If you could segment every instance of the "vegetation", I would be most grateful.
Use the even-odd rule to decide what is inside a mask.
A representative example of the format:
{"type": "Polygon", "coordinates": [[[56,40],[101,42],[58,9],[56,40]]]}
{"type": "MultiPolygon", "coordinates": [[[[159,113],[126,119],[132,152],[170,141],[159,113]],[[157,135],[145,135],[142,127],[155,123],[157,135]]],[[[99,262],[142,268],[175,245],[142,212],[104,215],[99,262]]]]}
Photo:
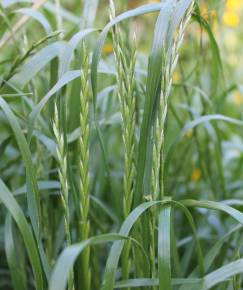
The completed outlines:
{"type": "Polygon", "coordinates": [[[1,234],[0,289],[73,290],[114,289],[205,290],[209,289],[230,290],[243,290],[242,276],[243,268],[242,247],[243,203],[242,199],[243,177],[242,105],[243,101],[241,46],[243,5],[240,0],[164,0],[160,1],[38,0],[0,0],[0,168],[1,234]]]}

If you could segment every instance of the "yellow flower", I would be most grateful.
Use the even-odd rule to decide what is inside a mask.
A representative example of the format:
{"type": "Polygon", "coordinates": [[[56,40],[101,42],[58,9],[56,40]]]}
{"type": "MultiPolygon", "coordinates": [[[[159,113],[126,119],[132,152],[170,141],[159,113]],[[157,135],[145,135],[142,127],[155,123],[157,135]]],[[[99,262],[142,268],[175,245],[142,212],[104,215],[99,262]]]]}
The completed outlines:
{"type": "Polygon", "coordinates": [[[106,44],[105,44],[103,48],[103,53],[107,54],[111,54],[113,52],[113,48],[112,44],[108,44],[110,43],[106,44]]]}
{"type": "Polygon", "coordinates": [[[237,105],[242,105],[243,103],[243,96],[238,90],[238,92],[234,94],[233,98],[233,102],[237,105]]]}
{"type": "Polygon", "coordinates": [[[200,180],[202,175],[201,170],[199,168],[195,168],[192,173],[191,178],[192,181],[196,182],[200,180]]]}
{"type": "Polygon", "coordinates": [[[201,9],[201,13],[203,17],[207,20],[208,18],[208,6],[204,3],[203,2],[201,9]]]}
{"type": "Polygon", "coordinates": [[[180,81],[181,79],[181,77],[179,73],[178,72],[174,72],[173,75],[173,82],[176,83],[180,81]]]}
{"type": "Polygon", "coordinates": [[[239,10],[242,6],[241,0],[227,0],[227,1],[226,5],[227,9],[232,10],[239,10]]]}
{"type": "Polygon", "coordinates": [[[212,18],[216,18],[217,16],[217,11],[214,9],[212,9],[210,13],[210,14],[212,18]]]}
{"type": "Polygon", "coordinates": [[[186,133],[186,137],[189,139],[191,139],[193,134],[193,129],[188,129],[186,133]]]}
{"type": "Polygon", "coordinates": [[[229,10],[224,12],[223,17],[224,24],[230,27],[237,27],[240,23],[240,19],[239,15],[236,12],[230,11],[229,10]]]}

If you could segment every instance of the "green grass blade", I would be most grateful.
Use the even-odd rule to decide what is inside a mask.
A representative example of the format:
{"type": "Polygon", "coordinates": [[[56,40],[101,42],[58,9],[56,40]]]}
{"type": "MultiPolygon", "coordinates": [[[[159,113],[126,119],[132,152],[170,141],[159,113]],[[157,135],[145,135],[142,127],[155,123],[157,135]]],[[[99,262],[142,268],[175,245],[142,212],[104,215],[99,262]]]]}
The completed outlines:
{"type": "Polygon", "coordinates": [[[0,96],[0,106],[3,110],[7,118],[14,133],[16,141],[19,147],[25,166],[26,170],[27,192],[27,198],[28,210],[30,217],[32,225],[38,245],[41,257],[42,262],[45,272],[47,279],[50,273],[50,268],[48,264],[46,256],[44,252],[42,243],[40,238],[41,234],[40,228],[41,222],[40,197],[38,188],[35,168],[32,162],[32,158],[31,153],[24,135],[16,118],[9,106],[4,99],[0,96]]]}
{"type": "Polygon", "coordinates": [[[219,211],[226,213],[241,224],[243,224],[243,213],[221,202],[208,201],[186,200],[181,200],[183,201],[179,201],[187,207],[208,208],[206,209],[209,209],[219,211]]]}
{"type": "MultiPolygon", "coordinates": [[[[134,197],[134,202],[135,206],[141,202],[144,192],[143,188],[146,169],[148,170],[148,165],[153,163],[150,162],[152,155],[151,149],[148,153],[149,145],[151,142],[151,134],[154,118],[157,112],[155,109],[160,95],[160,87],[162,75],[162,70],[163,66],[162,61],[163,54],[166,54],[166,37],[167,37],[173,9],[173,1],[167,1],[164,7],[162,7],[156,24],[154,35],[154,40],[152,50],[149,59],[145,101],[144,109],[144,113],[140,135],[138,150],[137,171],[135,190],[134,197]]],[[[148,183],[146,186],[149,187],[148,183]]]]}
{"type": "Polygon", "coordinates": [[[104,235],[96,236],[77,244],[75,244],[65,249],[60,256],[54,268],[51,278],[49,286],[49,290],[65,290],[68,280],[71,271],[74,265],[74,264],[78,257],[85,248],[91,245],[94,245],[106,243],[114,241],[123,239],[127,239],[127,237],[124,237],[118,234],[106,234],[104,235]]]}
{"type": "Polygon", "coordinates": [[[17,120],[6,101],[0,96],[0,106],[6,115],[13,131],[21,153],[26,167],[27,183],[27,191],[28,209],[32,224],[32,225],[37,236],[41,235],[40,234],[40,198],[38,190],[37,181],[35,174],[35,170],[32,161],[32,157],[27,143],[24,135],[17,120]]]}
{"type": "Polygon", "coordinates": [[[49,22],[45,16],[40,12],[36,10],[29,8],[23,8],[21,9],[15,11],[15,12],[30,16],[31,17],[39,22],[44,29],[47,35],[52,33],[52,28],[49,22]]]}
{"type": "Polygon", "coordinates": [[[243,272],[243,259],[238,259],[240,260],[235,261],[224,266],[210,273],[203,278],[203,286],[197,287],[193,289],[204,290],[208,290],[212,288],[222,282],[223,282],[232,277],[243,272]]]}
{"type": "Polygon", "coordinates": [[[7,214],[5,224],[4,230],[5,246],[5,251],[8,264],[10,271],[12,284],[14,290],[25,290],[26,288],[26,275],[25,270],[21,262],[19,255],[19,250],[21,250],[17,247],[20,245],[21,247],[21,243],[17,244],[16,238],[13,231],[13,226],[12,219],[10,215],[11,214],[7,214]]]}
{"type": "MultiPolygon", "coordinates": [[[[192,15],[192,19],[197,22],[202,27],[203,27],[207,34],[210,41],[211,48],[212,54],[212,75],[213,79],[212,84],[212,94],[217,94],[218,88],[220,82],[219,81],[220,76],[224,78],[223,64],[222,61],[219,47],[215,38],[212,30],[210,25],[205,18],[202,17],[197,9],[196,13],[192,15]]],[[[218,101],[220,101],[219,98],[218,101]]]]}
{"type": "Polygon", "coordinates": [[[74,35],[72,37],[66,45],[61,56],[60,57],[61,60],[60,65],[60,69],[59,76],[61,76],[68,71],[72,56],[79,43],[92,33],[97,31],[97,29],[86,29],[80,31],[74,35]]]}
{"type": "Polygon", "coordinates": [[[167,207],[162,208],[159,215],[158,242],[158,265],[159,285],[159,289],[162,290],[172,290],[171,269],[171,206],[165,206],[167,207]]]}
{"type": "Polygon", "coordinates": [[[104,45],[105,41],[110,29],[118,23],[130,18],[141,15],[145,14],[159,11],[164,4],[162,3],[160,4],[150,4],[142,6],[132,10],[130,10],[118,16],[106,25],[101,34],[97,42],[95,50],[93,56],[92,60],[91,73],[91,77],[92,89],[94,98],[93,102],[94,104],[94,108],[96,107],[97,91],[97,75],[98,65],[101,57],[102,49],[104,45]]]}
{"type": "Polygon", "coordinates": [[[84,1],[83,13],[81,25],[79,25],[83,28],[89,27],[93,27],[93,25],[95,20],[98,7],[100,0],[88,0],[84,1]]]}
{"type": "Polygon", "coordinates": [[[199,117],[194,120],[187,123],[182,130],[181,135],[184,136],[188,130],[190,130],[194,128],[199,125],[212,121],[216,120],[217,121],[222,121],[236,125],[241,126],[243,126],[243,121],[233,118],[219,114],[215,114],[211,115],[206,115],[199,117]]]}
{"type": "Polygon", "coordinates": [[[51,89],[41,100],[34,108],[30,114],[29,117],[29,125],[28,132],[29,138],[30,138],[33,132],[35,122],[37,119],[41,111],[46,104],[52,96],[53,96],[62,88],[66,85],[79,77],[80,77],[80,72],[79,70],[75,70],[73,71],[69,71],[62,76],[58,81],[51,89]]]}
{"type": "MultiPolygon", "coordinates": [[[[137,221],[140,217],[145,212],[150,208],[157,205],[163,206],[164,205],[171,204],[180,208],[186,216],[190,225],[191,226],[197,247],[197,251],[198,257],[201,273],[203,273],[203,260],[200,245],[197,236],[195,225],[190,213],[183,205],[177,202],[170,200],[165,200],[161,201],[153,201],[144,203],[135,208],[130,214],[124,222],[121,227],[119,234],[123,236],[128,236],[132,228],[137,221]]],[[[110,251],[109,256],[107,260],[102,289],[103,290],[113,290],[115,283],[115,277],[118,264],[121,253],[124,246],[124,241],[116,241],[113,245],[110,251]]]]}
{"type": "Polygon", "coordinates": [[[0,178],[0,199],[11,215],[15,221],[22,235],[29,257],[34,274],[35,278],[36,288],[38,290],[44,290],[43,272],[37,246],[34,237],[26,219],[23,212],[14,198],[11,193],[0,178]]]}
{"type": "Polygon", "coordinates": [[[142,201],[144,177],[145,172],[151,162],[152,156],[152,151],[148,150],[150,141],[152,128],[158,109],[158,105],[160,94],[163,63],[163,59],[169,52],[175,32],[179,24],[187,9],[192,1],[185,0],[175,4],[174,0],[165,2],[165,6],[161,8],[160,14],[157,21],[154,36],[154,40],[152,50],[149,59],[145,101],[144,112],[140,136],[138,151],[138,155],[137,168],[138,168],[137,177],[135,188],[135,196],[134,201],[136,206],[142,201]]]}
{"type": "Polygon", "coordinates": [[[29,61],[24,64],[19,72],[14,75],[10,80],[10,82],[20,87],[24,87],[29,81],[33,79],[35,75],[45,67],[49,62],[60,54],[64,47],[64,42],[60,41],[57,41],[43,48],[33,56],[29,59],[29,61]]]}
{"type": "MultiPolygon", "coordinates": [[[[129,288],[146,287],[159,286],[159,279],[139,278],[135,279],[124,280],[116,282],[114,289],[126,288],[129,287],[129,288]]],[[[184,279],[180,278],[182,279],[172,279],[172,284],[173,286],[184,285],[189,286],[187,285],[195,284],[196,287],[199,283],[202,283],[202,279],[194,278],[188,278],[184,279]]]]}

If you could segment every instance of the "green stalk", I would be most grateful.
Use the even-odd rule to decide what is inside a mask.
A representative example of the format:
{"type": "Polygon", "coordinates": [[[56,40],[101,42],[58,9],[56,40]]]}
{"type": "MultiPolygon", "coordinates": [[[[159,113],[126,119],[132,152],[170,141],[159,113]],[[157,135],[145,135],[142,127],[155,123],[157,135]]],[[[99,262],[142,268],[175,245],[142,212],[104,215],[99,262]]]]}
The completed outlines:
{"type": "MultiPolygon", "coordinates": [[[[56,104],[55,105],[54,110],[54,114],[53,131],[56,139],[57,145],[57,160],[59,164],[58,175],[59,175],[59,179],[61,186],[61,200],[64,212],[64,225],[66,237],[66,240],[67,246],[71,246],[70,220],[69,203],[69,195],[68,184],[67,171],[68,173],[67,166],[67,155],[66,153],[63,134],[60,129],[59,120],[58,110],[56,104]]],[[[71,273],[69,281],[69,290],[73,289],[73,274],[71,273]]]]}
{"type": "MultiPolygon", "coordinates": [[[[174,40],[171,51],[169,55],[167,51],[162,51],[164,68],[162,74],[161,91],[159,107],[158,113],[155,124],[154,133],[153,155],[152,176],[152,192],[154,200],[159,200],[163,199],[165,195],[164,188],[164,166],[165,168],[164,160],[165,128],[165,124],[167,116],[168,106],[168,100],[171,93],[172,83],[173,74],[177,64],[179,55],[179,50],[182,44],[185,32],[185,29],[191,17],[192,12],[194,4],[194,2],[192,2],[178,29],[178,32],[174,40]]],[[[155,263],[155,247],[156,249],[154,234],[154,230],[156,226],[156,222],[154,218],[150,218],[149,225],[151,239],[151,243],[149,248],[152,277],[153,279],[157,276],[156,272],[155,263]]]]}
{"type": "MultiPolygon", "coordinates": [[[[83,59],[83,63],[81,71],[81,79],[80,102],[80,121],[81,135],[79,141],[79,145],[80,157],[78,169],[79,177],[79,196],[80,210],[79,233],[79,241],[83,241],[89,238],[90,227],[89,214],[90,203],[89,196],[90,187],[89,166],[89,139],[90,135],[89,118],[89,106],[90,102],[89,95],[89,59],[88,54],[86,50],[85,45],[83,45],[82,55],[83,59]]],[[[82,289],[87,290],[91,289],[91,280],[90,257],[90,248],[87,248],[82,254],[81,260],[82,270],[82,289]]]]}
{"type": "Polygon", "coordinates": [[[164,144],[165,138],[164,134],[165,130],[165,124],[167,116],[168,106],[168,99],[171,93],[172,83],[173,74],[177,64],[179,55],[179,50],[182,44],[184,37],[186,27],[191,17],[192,12],[194,4],[193,1],[186,14],[180,24],[177,35],[173,43],[170,55],[164,52],[163,51],[164,59],[164,68],[162,76],[161,92],[159,108],[158,115],[156,121],[154,132],[154,136],[153,157],[152,182],[152,190],[155,200],[164,198],[164,191],[164,144]]]}
{"type": "MultiPolygon", "coordinates": [[[[118,27],[113,28],[113,36],[114,50],[117,66],[117,72],[116,76],[117,80],[117,91],[119,99],[122,119],[122,134],[124,150],[124,167],[123,186],[124,190],[123,201],[123,214],[125,219],[131,211],[132,207],[134,192],[134,186],[136,170],[135,163],[135,158],[136,138],[135,134],[136,116],[135,118],[136,107],[134,91],[135,83],[135,75],[136,51],[133,47],[131,54],[128,50],[127,46],[129,46],[124,40],[118,27]]],[[[131,267],[130,255],[131,247],[130,243],[127,243],[127,245],[124,249],[122,259],[122,273],[124,279],[128,279],[131,267]]],[[[115,7],[113,1],[110,0],[110,16],[111,20],[115,18],[115,7]]]]}

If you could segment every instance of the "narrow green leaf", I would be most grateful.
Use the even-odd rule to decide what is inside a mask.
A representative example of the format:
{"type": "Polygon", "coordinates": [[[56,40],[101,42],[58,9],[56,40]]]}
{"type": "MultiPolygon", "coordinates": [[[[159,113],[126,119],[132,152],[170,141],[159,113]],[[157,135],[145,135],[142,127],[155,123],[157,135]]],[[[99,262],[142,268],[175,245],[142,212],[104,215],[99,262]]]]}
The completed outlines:
{"type": "Polygon", "coordinates": [[[47,35],[51,33],[52,32],[52,28],[49,22],[44,15],[40,12],[36,10],[29,8],[23,8],[21,9],[15,11],[15,12],[30,16],[31,17],[36,20],[41,24],[45,31],[47,35]]]}
{"type": "Polygon", "coordinates": [[[220,283],[225,281],[230,278],[238,274],[243,273],[243,259],[238,259],[240,260],[235,261],[224,266],[210,273],[203,278],[203,286],[200,286],[193,289],[198,290],[207,290],[212,288],[220,283]]]}
{"type": "MultiPolygon", "coordinates": [[[[144,287],[159,286],[159,279],[139,278],[137,279],[132,279],[120,281],[116,282],[114,289],[121,288],[129,288],[144,287]]],[[[196,287],[199,283],[202,283],[202,279],[194,278],[187,278],[185,279],[172,279],[172,286],[185,285],[189,286],[187,285],[195,284],[196,287]]]]}
{"type": "Polygon", "coordinates": [[[15,248],[19,246],[16,243],[13,231],[13,226],[12,219],[10,215],[11,214],[7,214],[5,224],[4,232],[5,244],[5,248],[6,256],[9,268],[10,269],[11,279],[13,285],[13,289],[16,290],[25,290],[26,288],[26,280],[25,269],[22,267],[21,262],[23,262],[19,260],[18,251],[20,250],[15,248]]]}
{"type": "Polygon", "coordinates": [[[17,120],[6,101],[0,96],[0,106],[6,115],[13,131],[18,145],[23,158],[24,163],[26,167],[27,183],[28,188],[27,193],[28,209],[33,227],[36,234],[39,236],[40,230],[40,198],[38,190],[36,177],[35,174],[35,170],[32,161],[32,157],[27,143],[25,137],[17,120]]]}
{"type": "Polygon", "coordinates": [[[13,218],[18,226],[23,238],[29,257],[34,274],[35,278],[36,288],[38,290],[44,290],[43,273],[36,243],[34,237],[25,217],[23,212],[14,198],[11,193],[0,178],[0,199],[1,201],[10,213],[13,218]]]}
{"type": "Polygon", "coordinates": [[[35,75],[45,67],[49,62],[60,54],[64,47],[64,42],[60,41],[57,41],[47,46],[42,49],[29,59],[29,61],[23,65],[20,71],[13,76],[10,80],[10,82],[20,87],[24,87],[29,81],[33,79],[35,75]]]}
{"type": "Polygon", "coordinates": [[[172,290],[171,269],[171,238],[170,240],[171,234],[171,206],[167,206],[163,208],[162,208],[159,215],[159,220],[158,247],[158,265],[159,285],[159,289],[162,290],[172,290]]]}
{"type": "Polygon", "coordinates": [[[27,190],[27,198],[28,210],[33,228],[38,245],[42,262],[43,267],[47,278],[48,279],[50,272],[50,268],[45,254],[40,236],[41,236],[40,231],[41,220],[40,201],[40,197],[38,189],[36,174],[35,168],[32,162],[32,158],[30,150],[24,135],[18,122],[15,116],[6,101],[0,96],[0,106],[3,110],[9,122],[15,136],[16,141],[20,150],[26,170],[27,190]]]}
{"type": "Polygon", "coordinates": [[[97,89],[97,75],[98,65],[101,57],[102,49],[104,45],[105,41],[110,29],[118,23],[130,18],[141,15],[145,14],[159,11],[163,6],[165,4],[161,3],[159,4],[148,4],[126,12],[120,15],[115,18],[105,26],[97,42],[95,51],[94,52],[92,60],[91,73],[91,77],[92,87],[94,98],[94,108],[96,107],[97,89]]]}
{"type": "Polygon", "coordinates": [[[65,290],[68,280],[71,271],[74,265],[74,264],[78,257],[85,248],[91,245],[94,245],[106,243],[127,238],[117,234],[104,234],[106,235],[101,235],[93,237],[87,240],[77,244],[75,244],[65,249],[60,256],[54,268],[51,278],[49,286],[49,290],[65,290]]]}
{"type": "Polygon", "coordinates": [[[207,115],[201,116],[197,118],[192,121],[188,122],[182,130],[181,132],[181,136],[184,136],[188,131],[189,130],[195,128],[195,127],[204,123],[216,120],[217,121],[223,121],[229,123],[235,124],[236,125],[243,126],[243,121],[233,118],[219,114],[214,114],[212,115],[207,115]]]}
{"type": "Polygon", "coordinates": [[[208,201],[186,200],[181,200],[183,201],[179,201],[187,207],[190,207],[205,208],[220,211],[226,213],[241,224],[243,224],[243,213],[221,202],[208,201]]]}
{"type": "Polygon", "coordinates": [[[41,100],[34,108],[30,114],[29,117],[29,128],[28,132],[29,138],[30,138],[33,132],[35,122],[37,119],[41,111],[46,104],[53,95],[66,85],[75,79],[78,79],[76,78],[80,77],[80,72],[79,70],[75,70],[73,71],[69,71],[65,73],[51,89],[41,100]]]}
{"type": "Polygon", "coordinates": [[[60,69],[59,76],[61,76],[68,71],[71,60],[73,53],[77,47],[80,42],[92,33],[98,30],[96,29],[86,29],[80,31],[74,35],[72,37],[66,45],[61,56],[60,57],[61,60],[60,65],[60,69]]]}
{"type": "MultiPolygon", "coordinates": [[[[197,247],[197,252],[199,261],[200,269],[201,274],[204,272],[203,267],[203,260],[200,245],[197,237],[195,225],[190,213],[181,203],[170,200],[164,200],[160,201],[152,201],[144,203],[136,207],[129,215],[123,223],[119,232],[120,235],[124,236],[128,236],[132,228],[139,218],[145,212],[150,208],[157,205],[158,206],[173,205],[181,209],[186,216],[190,225],[191,226],[197,247]]],[[[115,278],[119,260],[122,250],[124,246],[124,241],[116,241],[113,245],[110,251],[106,264],[103,283],[102,290],[113,290],[115,283],[115,278]]]]}

